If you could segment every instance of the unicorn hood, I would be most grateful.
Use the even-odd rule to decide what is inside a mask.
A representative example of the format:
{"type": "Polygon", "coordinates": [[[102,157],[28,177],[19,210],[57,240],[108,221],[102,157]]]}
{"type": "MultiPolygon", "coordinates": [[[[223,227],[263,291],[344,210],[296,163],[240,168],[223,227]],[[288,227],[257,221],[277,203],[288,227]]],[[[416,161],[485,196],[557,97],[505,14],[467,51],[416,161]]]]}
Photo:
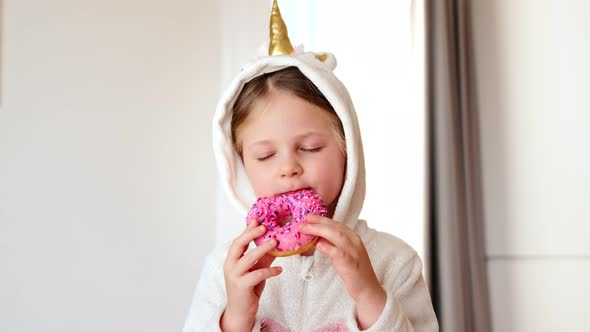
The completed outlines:
{"type": "Polygon", "coordinates": [[[335,56],[330,53],[317,53],[294,50],[287,38],[285,42],[286,29],[275,4],[271,21],[271,41],[268,56],[260,56],[247,63],[233,80],[219,101],[213,120],[213,148],[221,183],[230,200],[241,215],[245,216],[257,197],[247,177],[243,163],[232,144],[231,123],[233,106],[244,85],[251,80],[261,75],[293,66],[298,68],[307,78],[311,80],[331,104],[343,125],[347,155],[344,182],[334,212],[333,219],[352,227],[356,223],[364,201],[365,193],[365,172],[363,151],[359,127],[353,104],[347,90],[333,72],[337,64],[335,56]],[[281,37],[281,29],[285,30],[281,37]]]}

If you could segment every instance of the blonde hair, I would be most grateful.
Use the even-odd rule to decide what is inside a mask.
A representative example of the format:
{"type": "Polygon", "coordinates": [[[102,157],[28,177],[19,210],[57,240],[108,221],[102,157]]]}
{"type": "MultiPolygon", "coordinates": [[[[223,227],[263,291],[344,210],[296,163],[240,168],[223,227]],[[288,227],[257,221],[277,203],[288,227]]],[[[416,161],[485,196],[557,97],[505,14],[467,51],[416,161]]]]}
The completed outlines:
{"type": "Polygon", "coordinates": [[[242,151],[241,142],[239,142],[238,137],[240,127],[244,122],[252,110],[256,100],[265,97],[274,89],[288,92],[313,104],[326,111],[329,116],[331,125],[337,137],[339,145],[344,154],[346,151],[346,147],[343,127],[341,122],[333,107],[312,81],[307,78],[297,67],[288,67],[281,70],[261,75],[246,83],[237,98],[232,110],[231,128],[232,142],[235,150],[241,155],[242,151]]]}

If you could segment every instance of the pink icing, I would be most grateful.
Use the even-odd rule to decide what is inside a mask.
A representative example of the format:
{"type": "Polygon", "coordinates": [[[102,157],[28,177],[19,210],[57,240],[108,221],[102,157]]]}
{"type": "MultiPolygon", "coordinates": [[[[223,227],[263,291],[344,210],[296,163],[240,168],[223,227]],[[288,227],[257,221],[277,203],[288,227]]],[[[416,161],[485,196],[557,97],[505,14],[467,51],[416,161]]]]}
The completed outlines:
{"type": "Polygon", "coordinates": [[[258,245],[271,238],[275,238],[279,242],[275,251],[289,251],[296,250],[312,241],[316,236],[300,233],[297,229],[297,224],[305,220],[305,216],[310,213],[324,216],[328,213],[326,207],[319,196],[308,189],[304,189],[299,191],[276,195],[271,197],[263,197],[259,198],[249,211],[245,222],[249,224],[253,219],[257,219],[260,224],[264,224],[268,231],[262,236],[253,241],[258,245]],[[291,217],[292,219],[282,226],[279,223],[291,217]]]}

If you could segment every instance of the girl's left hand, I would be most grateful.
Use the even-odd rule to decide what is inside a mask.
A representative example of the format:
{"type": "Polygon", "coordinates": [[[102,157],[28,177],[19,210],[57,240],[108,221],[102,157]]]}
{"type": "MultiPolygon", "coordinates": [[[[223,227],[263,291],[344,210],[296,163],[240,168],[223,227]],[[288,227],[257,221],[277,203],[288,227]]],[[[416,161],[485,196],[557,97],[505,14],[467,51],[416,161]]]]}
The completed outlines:
{"type": "Polygon", "coordinates": [[[316,249],[329,258],[333,266],[342,279],[349,294],[356,303],[359,325],[363,328],[368,328],[378,319],[385,304],[386,295],[374,271],[366,249],[359,235],[343,224],[328,218],[316,215],[307,215],[306,222],[299,225],[299,229],[302,233],[319,236],[316,249]]]}

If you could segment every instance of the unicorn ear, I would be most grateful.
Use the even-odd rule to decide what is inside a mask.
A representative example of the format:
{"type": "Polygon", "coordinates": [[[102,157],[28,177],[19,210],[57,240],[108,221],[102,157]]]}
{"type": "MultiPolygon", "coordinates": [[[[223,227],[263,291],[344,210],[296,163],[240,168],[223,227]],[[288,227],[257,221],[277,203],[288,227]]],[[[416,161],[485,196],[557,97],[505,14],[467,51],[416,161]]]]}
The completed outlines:
{"type": "Polygon", "coordinates": [[[270,40],[268,52],[268,55],[278,55],[291,54],[294,50],[292,45],[289,39],[286,25],[282,17],[276,0],[274,0],[270,20],[270,40]]]}
{"type": "Polygon", "coordinates": [[[332,71],[336,68],[337,64],[337,62],[335,56],[331,53],[326,52],[322,53],[316,53],[315,58],[322,62],[330,71],[332,71]]]}

